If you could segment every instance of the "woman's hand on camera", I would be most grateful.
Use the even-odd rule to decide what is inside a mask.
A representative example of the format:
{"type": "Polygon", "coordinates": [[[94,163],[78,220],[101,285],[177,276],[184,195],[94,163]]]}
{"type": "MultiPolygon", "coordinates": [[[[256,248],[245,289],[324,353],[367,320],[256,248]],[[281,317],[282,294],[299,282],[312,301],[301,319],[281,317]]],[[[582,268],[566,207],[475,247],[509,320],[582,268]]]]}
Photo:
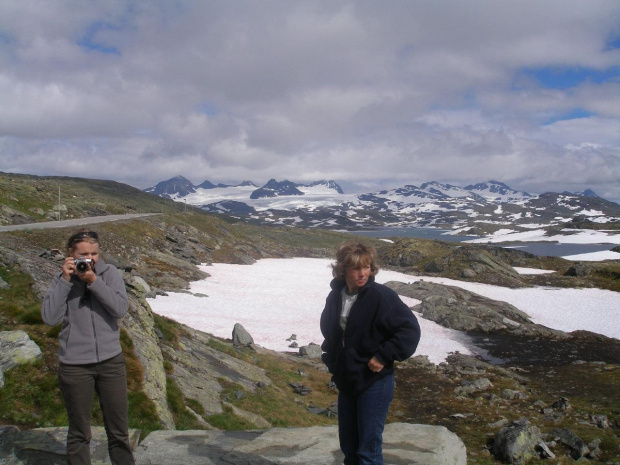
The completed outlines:
{"type": "Polygon", "coordinates": [[[82,273],[77,272],[75,273],[80,279],[88,284],[92,284],[96,279],[96,275],[93,270],[91,265],[89,263],[87,270],[82,273]]]}
{"type": "Polygon", "coordinates": [[[72,275],[76,275],[80,279],[88,284],[92,284],[97,278],[92,268],[92,263],[87,264],[87,270],[81,273],[76,269],[75,263],[75,259],[71,257],[67,257],[63,263],[62,270],[62,276],[65,280],[70,281],[72,275]]]}
{"type": "Polygon", "coordinates": [[[71,257],[67,257],[64,261],[62,267],[62,276],[65,280],[70,281],[71,277],[71,275],[75,273],[75,263],[73,258],[71,257]]]}

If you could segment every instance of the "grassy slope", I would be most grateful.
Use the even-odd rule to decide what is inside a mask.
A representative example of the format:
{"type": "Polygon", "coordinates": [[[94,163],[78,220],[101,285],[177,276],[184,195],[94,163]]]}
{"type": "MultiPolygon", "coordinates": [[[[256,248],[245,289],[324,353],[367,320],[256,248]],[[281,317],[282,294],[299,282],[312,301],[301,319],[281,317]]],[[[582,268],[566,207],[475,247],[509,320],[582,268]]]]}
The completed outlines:
{"type": "Polygon", "coordinates": [[[4,173],[0,172],[0,204],[30,217],[35,222],[49,220],[49,212],[58,211],[60,190],[60,204],[64,207],[61,212],[61,219],[76,218],[109,214],[165,212],[183,211],[184,205],[149,194],[127,185],[111,181],[64,177],[45,177],[4,173]]]}

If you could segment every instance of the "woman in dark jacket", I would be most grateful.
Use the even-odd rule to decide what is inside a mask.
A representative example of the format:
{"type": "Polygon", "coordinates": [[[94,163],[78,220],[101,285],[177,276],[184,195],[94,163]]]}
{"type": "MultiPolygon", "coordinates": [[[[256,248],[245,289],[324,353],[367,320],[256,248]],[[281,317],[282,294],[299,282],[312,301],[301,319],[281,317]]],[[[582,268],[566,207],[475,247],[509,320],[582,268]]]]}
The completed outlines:
{"type": "Polygon", "coordinates": [[[338,402],[338,417],[340,446],[345,456],[344,465],[383,464],[382,447],[382,435],[394,389],[394,361],[403,361],[414,353],[420,338],[420,327],[414,315],[393,290],[375,282],[374,277],[378,272],[375,248],[358,241],[352,240],[342,244],[337,252],[336,261],[332,266],[334,279],[321,316],[321,330],[325,339],[322,345],[323,354],[322,359],[328,368],[339,391],[338,402]]]}
{"type": "Polygon", "coordinates": [[[70,236],[67,245],[68,256],[63,263],[61,272],[54,277],[42,304],[42,318],[45,323],[52,326],[62,323],[59,339],[59,367],[58,378],[68,415],[69,425],[67,440],[67,461],[69,465],[90,464],[90,418],[93,393],[97,392],[104,420],[111,463],[115,465],[133,465],[134,459],[128,437],[127,387],[125,363],[120,344],[118,320],[126,314],[129,306],[124,283],[118,269],[102,260],[99,255],[99,244],[97,232],[81,231],[70,236]]]}

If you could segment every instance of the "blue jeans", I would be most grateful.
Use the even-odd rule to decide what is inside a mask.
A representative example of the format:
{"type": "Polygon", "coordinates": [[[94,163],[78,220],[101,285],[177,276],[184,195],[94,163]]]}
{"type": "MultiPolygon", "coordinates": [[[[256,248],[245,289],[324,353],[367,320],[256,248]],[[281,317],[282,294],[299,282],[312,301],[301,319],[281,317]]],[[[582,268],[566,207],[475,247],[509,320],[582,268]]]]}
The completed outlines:
{"type": "Polygon", "coordinates": [[[341,393],[338,397],[338,420],[340,447],[345,456],[344,465],[383,465],[382,444],[382,435],[390,404],[392,400],[394,391],[394,375],[390,374],[372,385],[365,391],[356,397],[341,393]]]}

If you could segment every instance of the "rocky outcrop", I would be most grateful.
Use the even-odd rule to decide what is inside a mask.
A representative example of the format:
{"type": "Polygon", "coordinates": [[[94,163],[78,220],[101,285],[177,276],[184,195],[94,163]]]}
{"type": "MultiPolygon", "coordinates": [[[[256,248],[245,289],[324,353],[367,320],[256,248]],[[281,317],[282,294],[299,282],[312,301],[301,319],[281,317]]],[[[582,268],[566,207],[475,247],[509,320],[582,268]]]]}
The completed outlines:
{"type": "Polygon", "coordinates": [[[42,352],[36,343],[32,341],[25,331],[20,330],[16,331],[0,331],[0,388],[4,386],[4,372],[21,364],[34,362],[42,357],[42,352]]]}
{"type": "MultiPolygon", "coordinates": [[[[130,438],[134,447],[134,454],[137,465],[165,464],[170,465],[196,465],[265,464],[334,465],[342,463],[342,454],[339,448],[337,426],[305,428],[281,428],[247,431],[156,431],[150,434],[137,446],[139,431],[130,430],[130,438]]],[[[453,433],[441,426],[432,426],[401,423],[386,424],[384,435],[384,455],[387,463],[398,465],[421,463],[428,465],[466,465],[466,451],[463,442],[453,433]]],[[[66,463],[66,428],[46,428],[24,431],[10,427],[0,427],[0,463],[7,465],[53,465],[66,463]]],[[[94,465],[110,464],[107,454],[107,442],[103,428],[97,427],[92,430],[91,452],[94,465]]]]}
{"type": "Polygon", "coordinates": [[[45,252],[38,253],[34,250],[29,253],[18,253],[9,248],[0,246],[0,264],[14,269],[28,275],[32,276],[34,281],[33,288],[38,297],[43,298],[48,288],[52,276],[60,271],[60,266],[54,258],[44,259],[38,257],[45,252]]]}
{"type": "Polygon", "coordinates": [[[22,212],[13,209],[3,204],[0,208],[0,224],[4,225],[7,224],[26,224],[34,222],[34,219],[30,216],[22,212]]]}
{"type": "Polygon", "coordinates": [[[204,409],[206,416],[223,412],[220,394],[223,389],[220,380],[224,379],[229,382],[241,385],[246,390],[252,392],[260,386],[264,386],[272,384],[262,368],[229,355],[213,347],[211,343],[212,338],[204,333],[184,327],[187,332],[186,336],[179,337],[178,347],[174,348],[166,345],[162,346],[167,360],[171,363],[173,368],[171,376],[180,388],[186,398],[198,401],[204,409]]]}
{"type": "Polygon", "coordinates": [[[534,256],[523,252],[495,247],[482,248],[476,245],[460,244],[456,245],[438,242],[429,247],[428,241],[408,239],[398,241],[394,244],[381,247],[380,251],[382,259],[387,265],[412,269],[418,272],[430,273],[452,278],[469,280],[514,288],[522,287],[525,285],[520,276],[513,266],[523,266],[527,263],[531,263],[534,256]]]}
{"type": "Polygon", "coordinates": [[[135,282],[127,275],[125,279],[130,304],[128,313],[120,320],[120,324],[128,333],[133,342],[134,352],[142,365],[144,373],[143,390],[149,399],[153,401],[160,421],[165,428],[174,428],[175,424],[167,402],[166,393],[166,375],[163,362],[163,356],[155,329],[152,312],[145,298],[145,289],[135,282]]]}
{"type": "Polygon", "coordinates": [[[519,335],[538,336],[559,339],[564,339],[569,336],[561,331],[548,328],[544,326],[532,323],[528,315],[510,304],[490,299],[458,287],[432,283],[420,280],[410,284],[389,281],[387,285],[402,295],[422,301],[412,309],[420,313],[426,318],[449,328],[462,331],[503,332],[519,335]]]}

